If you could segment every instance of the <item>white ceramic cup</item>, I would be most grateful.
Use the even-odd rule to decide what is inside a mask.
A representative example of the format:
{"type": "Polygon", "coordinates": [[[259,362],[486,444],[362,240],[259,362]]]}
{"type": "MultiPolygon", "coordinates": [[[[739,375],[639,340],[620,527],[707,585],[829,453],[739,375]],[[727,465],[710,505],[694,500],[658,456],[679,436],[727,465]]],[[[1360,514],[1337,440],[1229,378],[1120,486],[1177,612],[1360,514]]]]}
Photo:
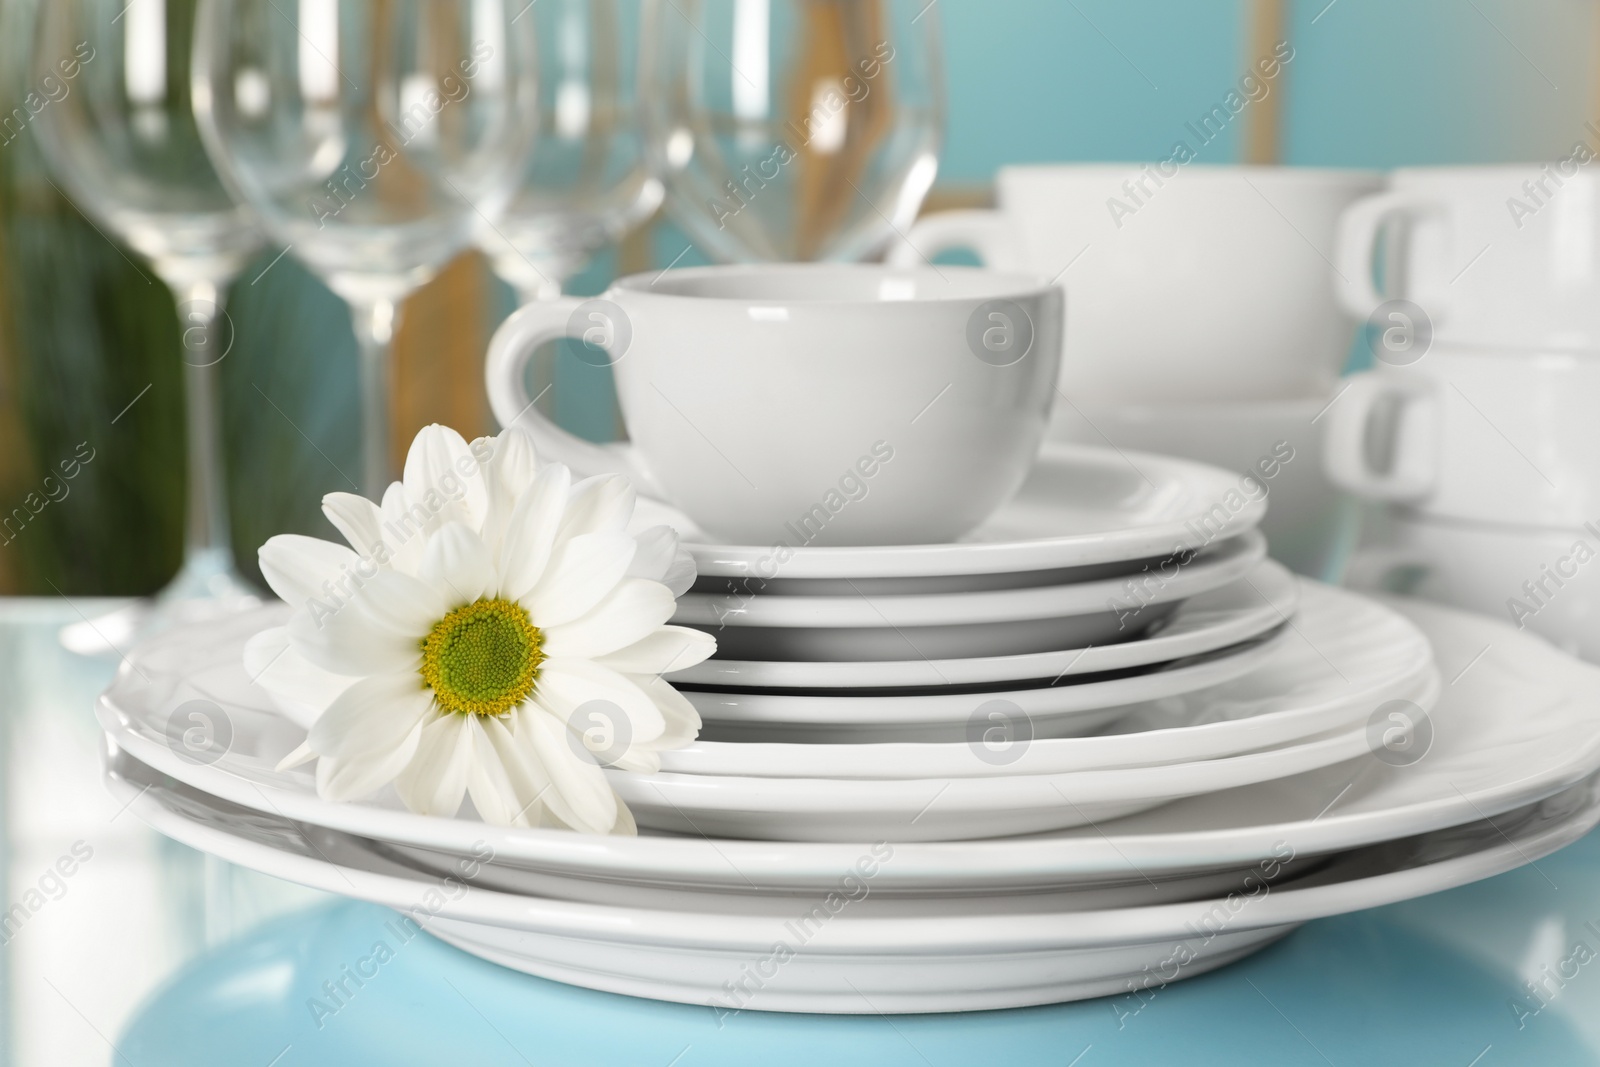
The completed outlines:
{"type": "Polygon", "coordinates": [[[950,248],[972,248],[988,266],[1043,274],[1063,284],[1072,305],[1060,380],[1066,396],[1096,404],[1197,403],[1304,398],[1326,394],[1348,357],[1354,325],[1336,302],[1331,264],[1335,223],[1348,204],[1381,186],[1381,176],[1372,172],[1272,167],[1181,165],[1162,163],[1006,166],[996,176],[998,211],[950,211],[923,217],[890,256],[894,264],[919,264],[950,248]]]}
{"type": "Polygon", "coordinates": [[[1331,398],[1331,393],[1306,400],[1241,402],[1222,404],[1103,406],[1057,402],[1049,435],[1051,439],[1103,446],[1108,443],[1122,450],[1163,453],[1203,462],[1238,473],[1240,492],[1248,497],[1267,496],[1268,510],[1261,524],[1272,556],[1296,572],[1326,581],[1337,581],[1355,540],[1359,521],[1357,503],[1328,480],[1323,459],[1320,419],[1331,398]]]}
{"type": "Polygon", "coordinates": [[[1600,420],[1595,413],[1600,397],[1600,360],[1564,352],[1481,349],[1436,344],[1424,357],[1409,366],[1383,366],[1354,376],[1323,417],[1327,471],[1334,482],[1361,496],[1404,504],[1430,516],[1510,525],[1573,527],[1600,516],[1600,420]]]}
{"type": "Polygon", "coordinates": [[[1600,520],[1571,528],[1517,528],[1434,519],[1401,508],[1378,516],[1348,568],[1347,583],[1353,587],[1414,595],[1474,610],[1539,634],[1568,651],[1593,661],[1600,661],[1600,520]]]}
{"type": "Polygon", "coordinates": [[[1340,221],[1336,256],[1341,300],[1352,315],[1390,325],[1386,306],[1403,299],[1422,311],[1420,327],[1442,342],[1485,346],[1572,349],[1600,349],[1600,176],[1569,159],[1546,165],[1410,168],[1394,171],[1387,190],[1351,205],[1340,221]],[[1380,236],[1383,240],[1386,284],[1381,290],[1373,279],[1380,236]]]}
{"type": "Polygon", "coordinates": [[[490,343],[486,374],[490,404],[502,425],[518,424],[530,431],[541,454],[584,473],[623,472],[644,493],[674,504],[707,531],[735,543],[817,545],[930,543],[950,540],[978,525],[1018,489],[1032,464],[1046,427],[1060,353],[1064,298],[1045,279],[965,268],[899,269],[879,266],[818,264],[707,267],[643,274],[621,279],[599,300],[562,299],[523,307],[503,324],[490,343]],[[563,337],[580,338],[585,357],[610,363],[630,441],[597,446],[566,433],[536,410],[526,384],[526,366],[542,343],[563,337]]]}

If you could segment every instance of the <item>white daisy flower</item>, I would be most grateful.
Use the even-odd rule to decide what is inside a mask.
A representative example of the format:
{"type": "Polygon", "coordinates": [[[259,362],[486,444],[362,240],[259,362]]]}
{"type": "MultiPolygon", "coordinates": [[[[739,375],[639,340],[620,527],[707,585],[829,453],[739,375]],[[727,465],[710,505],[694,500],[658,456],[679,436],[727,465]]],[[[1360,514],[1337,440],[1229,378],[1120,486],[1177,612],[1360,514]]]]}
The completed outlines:
{"type": "Polygon", "coordinates": [[[699,714],[660,674],[700,662],[712,654],[716,641],[700,631],[667,625],[676,599],[694,579],[694,567],[669,526],[628,533],[636,495],[621,476],[605,475],[573,483],[562,465],[538,466],[527,438],[516,429],[469,443],[453,430],[435,425],[421,430],[408,453],[402,481],[390,485],[380,505],[352,494],[328,494],[322,508],[349,546],[298,535],[273,536],[259,551],[262,574],[294,611],[286,625],[257,634],[245,651],[246,668],[309,735],[283,767],[315,759],[318,795],[337,802],[365,798],[391,783],[412,812],[452,817],[466,795],[486,822],[518,826],[559,825],[596,833],[634,833],[633,819],[605,779],[602,764],[640,771],[659,770],[658,751],[687,745],[699,733],[699,714]]]}

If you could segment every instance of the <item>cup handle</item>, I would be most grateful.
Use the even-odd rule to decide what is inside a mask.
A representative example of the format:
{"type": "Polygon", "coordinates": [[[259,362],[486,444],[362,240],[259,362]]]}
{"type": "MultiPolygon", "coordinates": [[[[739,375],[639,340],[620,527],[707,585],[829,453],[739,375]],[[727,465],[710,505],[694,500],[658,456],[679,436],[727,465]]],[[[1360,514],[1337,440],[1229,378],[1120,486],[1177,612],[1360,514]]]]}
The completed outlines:
{"type": "MultiPolygon", "coordinates": [[[[1433,200],[1412,192],[1388,191],[1358,200],[1343,212],[1338,223],[1334,254],[1334,261],[1338,277],[1337,288],[1341,304],[1357,318],[1366,319],[1390,297],[1378,289],[1373,281],[1373,256],[1379,234],[1391,219],[1400,216],[1420,217],[1441,212],[1441,206],[1433,200]]],[[[1429,314],[1436,323],[1443,320],[1446,314],[1448,293],[1426,293],[1429,314]]]]}
{"type": "Polygon", "coordinates": [[[1389,373],[1369,371],[1352,376],[1347,386],[1328,409],[1329,422],[1324,432],[1325,468],[1330,480],[1344,489],[1369,498],[1400,502],[1417,501],[1432,494],[1437,478],[1437,404],[1431,384],[1405,378],[1389,373]],[[1375,471],[1368,462],[1366,443],[1375,407],[1382,401],[1391,398],[1398,404],[1391,470],[1375,471]]]}
{"type": "Polygon", "coordinates": [[[640,493],[665,500],[658,482],[639,458],[636,448],[625,443],[593,444],[566,431],[538,411],[526,388],[526,368],[542,344],[574,335],[569,320],[585,301],[565,297],[528,304],[511,315],[494,334],[488,350],[484,375],[492,411],[501,427],[517,425],[529,433],[541,458],[561,462],[580,475],[615,473],[626,476],[640,493]]]}
{"type": "Polygon", "coordinates": [[[1001,269],[1013,269],[1019,266],[1021,259],[1010,224],[1001,212],[993,210],[954,210],[927,215],[917,221],[907,236],[892,246],[886,259],[888,265],[901,268],[921,266],[948,249],[969,248],[976,252],[986,266],[1001,269]]]}

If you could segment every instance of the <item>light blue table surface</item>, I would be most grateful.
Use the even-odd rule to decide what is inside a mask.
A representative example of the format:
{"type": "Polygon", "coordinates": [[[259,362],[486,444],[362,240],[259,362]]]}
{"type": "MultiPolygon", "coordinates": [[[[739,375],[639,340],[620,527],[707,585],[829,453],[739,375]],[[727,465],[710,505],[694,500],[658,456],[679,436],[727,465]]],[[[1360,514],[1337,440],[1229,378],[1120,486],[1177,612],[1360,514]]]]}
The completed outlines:
{"type": "Polygon", "coordinates": [[[5,906],[43,900],[0,951],[0,1064],[290,1067],[294,1065],[642,1065],[646,1067],[752,1064],[1001,1065],[1210,1064],[1590,1064],[1600,1056],[1600,833],[1526,868],[1458,890],[1364,913],[1314,922],[1240,964],[1164,988],[1142,1000],[1132,996],[1013,1011],[917,1016],[808,1016],[747,1012],[720,1020],[709,1008],[654,1002],[563,986],[491,965],[423,935],[406,944],[331,1015],[310,1006],[347,965],[369,954],[391,913],[375,906],[323,896],[219,863],[162,839],[121,813],[100,788],[92,699],[111,671],[56,651],[52,630],[75,615],[68,605],[21,601],[0,605],[0,673],[9,691],[0,736],[4,770],[5,906]],[[56,894],[26,896],[74,843],[93,851],[56,894]]]}

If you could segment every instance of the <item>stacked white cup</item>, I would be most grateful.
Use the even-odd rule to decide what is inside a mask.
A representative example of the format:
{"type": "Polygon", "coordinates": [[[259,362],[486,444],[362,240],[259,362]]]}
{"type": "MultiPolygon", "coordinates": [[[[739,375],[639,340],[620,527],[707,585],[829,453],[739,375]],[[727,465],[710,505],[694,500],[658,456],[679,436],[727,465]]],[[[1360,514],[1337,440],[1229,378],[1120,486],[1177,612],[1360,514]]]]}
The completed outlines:
{"type": "Polygon", "coordinates": [[[890,259],[901,266],[920,264],[947,249],[970,248],[991,268],[1028,271],[1053,278],[1066,290],[1068,309],[1062,366],[1050,434],[1057,439],[1186,456],[1240,472],[1242,494],[1270,494],[1272,503],[1263,526],[1274,556],[1304,574],[1334,577],[1354,536],[1354,510],[1323,473],[1319,416],[1331,401],[1357,325],[1336,300],[1331,262],[1337,219],[1353,201],[1382,187],[1381,175],[1363,171],[1181,164],[1175,158],[1152,164],[1029,165],[1002,168],[997,175],[997,210],[947,212],[923,217],[890,259]]]}
{"type": "Polygon", "coordinates": [[[1600,177],[1583,169],[1593,155],[1581,147],[1574,156],[1548,165],[1406,169],[1394,173],[1387,191],[1354,204],[1341,219],[1337,258],[1341,300],[1351,312],[1368,318],[1375,368],[1353,377],[1323,420],[1328,473],[1337,483],[1364,497],[1388,503],[1351,568],[1352,583],[1408,590],[1497,615],[1592,659],[1600,659],[1600,509],[1600,204],[1600,177]],[[1374,285],[1372,265],[1381,247],[1386,284],[1374,285]]]}

